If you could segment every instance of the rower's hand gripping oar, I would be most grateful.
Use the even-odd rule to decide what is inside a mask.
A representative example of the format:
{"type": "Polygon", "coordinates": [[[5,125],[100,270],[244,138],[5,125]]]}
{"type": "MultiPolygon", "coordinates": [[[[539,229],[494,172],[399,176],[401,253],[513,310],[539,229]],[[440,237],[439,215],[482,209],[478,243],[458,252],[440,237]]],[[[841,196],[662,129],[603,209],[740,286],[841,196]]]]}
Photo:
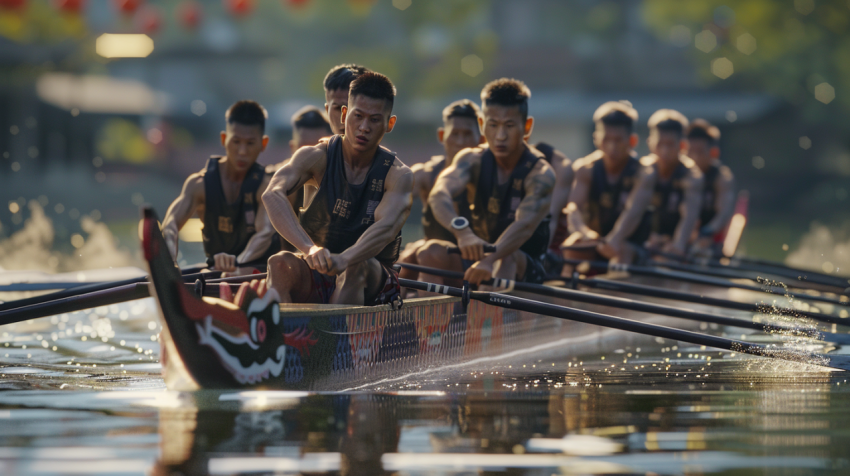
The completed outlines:
{"type": "MultiPolygon", "coordinates": [[[[495,287],[526,292],[568,300],[669,316],[696,321],[734,327],[752,329],[769,333],[780,332],[790,336],[801,336],[813,338],[837,344],[850,344],[850,334],[841,334],[829,332],[819,332],[815,329],[792,326],[786,326],[750,321],[664,305],[644,302],[618,297],[601,295],[583,291],[522,282],[500,278],[495,278],[481,284],[491,285],[495,287]]],[[[464,275],[458,272],[442,270],[411,264],[401,264],[402,267],[423,273],[454,279],[461,279],[464,275]]]]}
{"type": "Polygon", "coordinates": [[[850,370],[850,356],[807,353],[766,345],[752,343],[688,331],[582,310],[491,292],[471,291],[454,287],[405,279],[401,278],[399,282],[403,287],[479,301],[494,306],[539,314],[637,333],[742,353],[819,366],[840,370],[850,370]]]}

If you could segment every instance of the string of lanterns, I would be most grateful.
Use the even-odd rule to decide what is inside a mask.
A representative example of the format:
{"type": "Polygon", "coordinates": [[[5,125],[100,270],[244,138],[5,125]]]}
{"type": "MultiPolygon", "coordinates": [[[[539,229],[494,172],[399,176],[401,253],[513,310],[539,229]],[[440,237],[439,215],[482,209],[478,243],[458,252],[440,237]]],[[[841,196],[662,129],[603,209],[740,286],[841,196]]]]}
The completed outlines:
{"type": "MultiPolygon", "coordinates": [[[[151,35],[158,32],[163,24],[163,14],[158,6],[146,0],[111,0],[114,9],[125,21],[130,22],[137,31],[151,35]]],[[[174,11],[176,19],[183,28],[190,31],[196,30],[203,21],[204,13],[203,0],[183,0],[176,7],[174,11]]],[[[237,19],[242,19],[252,15],[258,0],[219,0],[225,12],[237,19]]],[[[87,0],[48,0],[59,12],[69,15],[81,15],[86,7],[87,0]]],[[[31,0],[0,0],[0,12],[23,12],[31,0]]],[[[301,9],[308,5],[311,0],[279,0],[284,6],[295,9],[301,9]]],[[[348,0],[349,5],[353,8],[361,8],[365,5],[373,5],[378,0],[348,0]]]]}

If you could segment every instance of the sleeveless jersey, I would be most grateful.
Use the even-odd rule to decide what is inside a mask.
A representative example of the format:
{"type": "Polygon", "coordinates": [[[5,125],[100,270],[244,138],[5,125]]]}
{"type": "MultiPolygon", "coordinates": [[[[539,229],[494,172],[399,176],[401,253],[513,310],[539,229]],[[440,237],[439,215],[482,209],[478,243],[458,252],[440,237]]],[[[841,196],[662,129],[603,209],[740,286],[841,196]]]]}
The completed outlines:
{"type": "MultiPolygon", "coordinates": [[[[689,168],[680,162],[677,166],[672,176],[669,180],[663,181],[659,178],[656,183],[652,201],[653,210],[652,223],[652,231],[661,235],[672,236],[675,232],[677,226],[681,217],[679,209],[681,203],[684,198],[684,179],[689,175],[689,168]]],[[[657,174],[657,164],[655,164],[656,171],[657,174]]]]}
{"type": "MultiPolygon", "coordinates": [[[[426,203],[423,211],[423,215],[421,220],[425,239],[436,239],[456,243],[456,238],[449,230],[445,228],[438,222],[431,209],[430,205],[426,203]]],[[[462,216],[471,219],[468,200],[466,191],[453,198],[457,216],[462,216]]],[[[446,167],[446,159],[444,158],[440,165],[432,170],[431,183],[435,183],[437,177],[446,167]]]]}
{"type": "Polygon", "coordinates": [[[213,156],[208,161],[204,177],[205,205],[202,231],[204,250],[207,258],[219,253],[237,255],[241,253],[255,232],[255,220],[258,207],[256,196],[265,174],[264,167],[256,163],[252,165],[242,182],[238,199],[233,203],[228,203],[223,192],[219,162],[221,157],[213,156]]]}
{"type": "MultiPolygon", "coordinates": [[[[471,223],[475,235],[493,244],[510,224],[514,222],[516,211],[525,195],[524,181],[539,160],[545,160],[542,156],[535,153],[527,146],[520,159],[512,171],[508,181],[502,185],[498,183],[496,159],[488,147],[482,155],[480,171],[475,190],[474,206],[471,223]]],[[[533,234],[519,249],[535,259],[545,253],[549,240],[549,219],[547,218],[538,225],[533,234]]]]}
{"type": "MultiPolygon", "coordinates": [[[[330,138],[328,145],[326,170],[317,193],[307,209],[302,211],[299,222],[315,244],[327,248],[331,253],[338,254],[351,247],[375,220],[374,213],[384,194],[384,181],[395,160],[396,155],[383,147],[379,147],[365,180],[359,184],[352,184],[346,180],[342,147],[343,135],[335,135],[330,138]]],[[[392,264],[398,259],[401,242],[401,232],[375,258],[383,264],[392,264]]]]}
{"type": "Polygon", "coordinates": [[[714,162],[703,174],[704,185],[702,197],[702,204],[700,214],[700,226],[706,226],[716,215],[717,211],[715,207],[716,203],[716,184],[720,174],[720,165],[714,162]]]}

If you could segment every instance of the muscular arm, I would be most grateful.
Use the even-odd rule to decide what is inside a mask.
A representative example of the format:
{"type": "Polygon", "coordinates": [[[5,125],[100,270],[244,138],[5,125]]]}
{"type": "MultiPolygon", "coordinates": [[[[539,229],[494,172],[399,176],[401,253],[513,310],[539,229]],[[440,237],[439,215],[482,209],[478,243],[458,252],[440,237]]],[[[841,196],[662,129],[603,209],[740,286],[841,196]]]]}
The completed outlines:
{"type": "Polygon", "coordinates": [[[179,231],[194,214],[204,200],[204,187],[203,176],[199,173],[194,173],[188,177],[184,184],[180,194],[174,202],[169,206],[162,224],[162,232],[167,246],[171,255],[175,260],[178,252],[179,231]]]}
{"type": "Polygon", "coordinates": [[[278,233],[303,253],[307,254],[314,244],[304,229],[302,228],[288,196],[296,190],[312,180],[323,175],[326,162],[326,143],[321,145],[300,148],[287,163],[275,173],[261,198],[271,224],[278,233]]]}
{"type": "Polygon", "coordinates": [[[556,177],[555,185],[552,196],[549,212],[551,216],[550,227],[550,242],[554,239],[560,215],[563,209],[567,206],[570,196],[574,175],[570,160],[559,151],[555,150],[553,154],[552,167],[556,177]]]}
{"type": "Polygon", "coordinates": [[[472,180],[473,171],[479,167],[481,154],[480,149],[466,149],[460,152],[451,165],[440,173],[428,198],[428,202],[437,221],[448,230],[455,231],[451,226],[451,222],[457,215],[453,199],[462,193],[465,193],[467,184],[472,180]]]}
{"type": "Polygon", "coordinates": [[[410,169],[412,173],[413,189],[413,195],[420,199],[423,211],[427,203],[431,186],[430,179],[430,173],[429,162],[414,164],[410,169]]]}
{"type": "Polygon", "coordinates": [[[624,242],[638,227],[652,199],[656,179],[655,170],[651,167],[643,166],[639,172],[636,183],[628,198],[623,211],[611,231],[606,238],[606,242],[620,243],[624,242]]]}
{"type": "Polygon", "coordinates": [[[698,221],[702,195],[703,180],[701,175],[695,175],[692,171],[688,178],[685,179],[684,196],[682,203],[680,205],[680,219],[672,239],[671,245],[677,250],[684,252],[687,248],[687,244],[698,221]]]}
{"type": "Polygon", "coordinates": [[[707,224],[703,225],[703,228],[713,234],[717,233],[727,226],[734,213],[735,203],[735,188],[734,177],[728,167],[722,166],[719,178],[715,182],[716,187],[715,200],[715,209],[717,212],[712,220],[707,224]]]}
{"type": "Polygon", "coordinates": [[[580,232],[585,235],[595,235],[596,233],[585,224],[582,215],[582,210],[587,204],[589,197],[592,175],[592,168],[589,164],[585,164],[580,162],[574,168],[574,181],[569,194],[569,202],[566,207],[567,221],[568,228],[571,233],[580,232]]]}
{"type": "Polygon", "coordinates": [[[257,194],[258,205],[257,214],[255,218],[255,234],[251,237],[242,253],[238,255],[236,259],[237,263],[250,263],[262,257],[268,249],[275,233],[267,214],[262,199],[262,195],[268,186],[270,179],[266,176],[257,194]]]}
{"type": "Polygon", "coordinates": [[[385,183],[384,195],[375,210],[375,222],[370,225],[353,246],[342,252],[340,256],[347,267],[374,257],[389,243],[394,239],[401,230],[412,208],[413,172],[397,158],[393,167],[388,174],[385,183]]]}
{"type": "Polygon", "coordinates": [[[549,212],[553,190],[556,180],[555,174],[551,167],[544,160],[539,160],[532,171],[527,176],[524,183],[526,193],[517,209],[514,222],[510,224],[494,243],[497,250],[486,258],[493,262],[510,255],[520,248],[532,235],[542,220],[549,212]]]}

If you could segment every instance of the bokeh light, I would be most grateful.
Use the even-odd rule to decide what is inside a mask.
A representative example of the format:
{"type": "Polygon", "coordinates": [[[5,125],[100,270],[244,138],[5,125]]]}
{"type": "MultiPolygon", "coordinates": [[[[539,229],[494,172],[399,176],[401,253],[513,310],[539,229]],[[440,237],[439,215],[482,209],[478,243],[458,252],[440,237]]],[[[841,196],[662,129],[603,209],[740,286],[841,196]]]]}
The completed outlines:
{"type": "Polygon", "coordinates": [[[461,61],[461,70],[466,74],[472,77],[478,76],[483,70],[483,60],[475,54],[471,54],[464,57],[461,61]]]}
{"type": "Polygon", "coordinates": [[[814,90],[815,98],[819,101],[825,104],[829,104],[831,102],[835,99],[835,89],[828,83],[824,82],[817,85],[814,90]]]}
{"type": "Polygon", "coordinates": [[[803,136],[799,138],[799,145],[802,149],[807,150],[811,148],[812,147],[812,143],[811,139],[807,136],[803,136]]]}
{"type": "Polygon", "coordinates": [[[694,40],[695,47],[701,51],[708,53],[712,51],[716,48],[718,43],[716,35],[711,31],[706,29],[695,35],[694,40]]]}
{"type": "Polygon", "coordinates": [[[734,67],[732,62],[728,58],[722,57],[713,60],[711,64],[711,69],[713,74],[718,77],[722,79],[726,79],[732,75],[734,71],[734,67]]]}
{"type": "Polygon", "coordinates": [[[756,38],[749,33],[745,33],[737,37],[736,46],[738,50],[742,53],[746,55],[750,55],[757,50],[757,45],[756,38]]]}
{"type": "Polygon", "coordinates": [[[394,7],[400,10],[405,10],[411,6],[412,2],[412,0],[392,0],[392,3],[394,7]]]}

